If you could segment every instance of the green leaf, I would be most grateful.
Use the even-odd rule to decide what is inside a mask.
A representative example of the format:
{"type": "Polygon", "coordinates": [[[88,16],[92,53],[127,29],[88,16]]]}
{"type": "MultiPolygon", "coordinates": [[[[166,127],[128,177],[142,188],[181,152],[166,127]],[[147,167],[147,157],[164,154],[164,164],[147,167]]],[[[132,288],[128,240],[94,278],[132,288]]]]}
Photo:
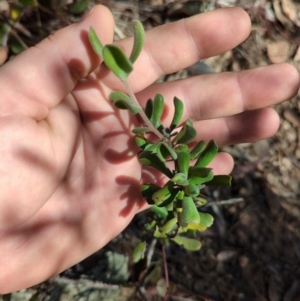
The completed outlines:
{"type": "Polygon", "coordinates": [[[193,198],[197,206],[203,206],[207,204],[207,200],[201,197],[195,197],[193,198]]]}
{"type": "Polygon", "coordinates": [[[182,212],[179,213],[179,225],[183,227],[187,227],[190,224],[198,224],[200,223],[200,219],[197,208],[196,207],[192,197],[187,197],[184,197],[182,203],[182,212]]]}
{"type": "Polygon", "coordinates": [[[148,127],[136,127],[138,128],[134,128],[132,131],[133,134],[138,135],[151,131],[148,127]]]}
{"type": "Polygon", "coordinates": [[[167,208],[168,211],[173,211],[173,202],[177,199],[178,193],[179,195],[180,189],[178,188],[172,188],[170,192],[171,192],[170,196],[163,201],[156,205],[160,207],[164,207],[167,208]]]}
{"type": "Polygon", "coordinates": [[[156,169],[164,174],[168,177],[171,178],[173,177],[173,173],[170,170],[166,165],[166,164],[159,159],[157,155],[152,153],[151,151],[145,150],[138,155],[138,157],[139,161],[143,164],[147,166],[150,166],[156,169]]]}
{"type": "Polygon", "coordinates": [[[166,153],[171,156],[173,160],[176,160],[178,156],[176,152],[166,143],[162,143],[160,149],[162,149],[160,150],[165,149],[166,153]]]}
{"type": "Polygon", "coordinates": [[[184,105],[182,101],[179,98],[175,97],[174,97],[173,101],[175,110],[174,113],[174,115],[171,123],[170,128],[171,131],[175,129],[178,125],[179,124],[181,119],[183,115],[184,105]]]}
{"type": "Polygon", "coordinates": [[[200,223],[201,224],[189,224],[187,227],[188,230],[203,232],[203,231],[207,230],[207,227],[200,223]]]}
{"type": "Polygon", "coordinates": [[[111,44],[109,44],[104,47],[102,52],[104,61],[106,65],[117,77],[123,81],[126,81],[127,78],[132,71],[133,70],[133,66],[131,62],[127,57],[121,48],[115,45],[111,44]]]}
{"type": "Polygon", "coordinates": [[[153,205],[151,204],[155,204],[152,198],[152,195],[160,189],[161,189],[161,187],[157,185],[148,183],[149,184],[143,184],[140,189],[141,194],[142,198],[146,200],[148,204],[153,205]]]}
{"type": "Polygon", "coordinates": [[[212,226],[214,220],[213,216],[208,213],[199,212],[200,220],[200,224],[201,224],[207,227],[207,228],[212,226]]]}
{"type": "Polygon", "coordinates": [[[172,181],[168,181],[164,186],[152,194],[152,199],[157,206],[161,204],[172,196],[172,192],[174,187],[174,183],[172,181]]]}
{"type": "Polygon", "coordinates": [[[198,167],[193,166],[189,167],[189,173],[188,171],[189,176],[197,176],[205,178],[209,176],[212,172],[212,168],[202,167],[198,167]]]}
{"type": "Polygon", "coordinates": [[[200,223],[198,224],[189,224],[187,228],[190,230],[203,231],[205,231],[208,227],[212,226],[213,222],[213,216],[212,216],[208,213],[199,212],[200,223]]]}
{"type": "Polygon", "coordinates": [[[150,221],[152,222],[146,224],[145,227],[146,230],[149,231],[153,229],[156,225],[156,221],[154,220],[150,221]]]}
{"type": "Polygon", "coordinates": [[[79,0],[77,1],[71,5],[70,10],[71,13],[76,14],[80,14],[84,13],[87,10],[88,6],[88,2],[90,1],[86,0],[79,0]]]}
{"type": "Polygon", "coordinates": [[[176,144],[185,144],[190,142],[195,138],[197,133],[195,129],[191,120],[187,120],[184,125],[179,132],[175,137],[173,140],[173,143],[176,144]]]}
{"type": "Polygon", "coordinates": [[[192,150],[190,153],[191,154],[191,158],[192,160],[198,157],[201,152],[205,149],[206,142],[203,139],[201,142],[200,140],[192,150]]]}
{"type": "Polygon", "coordinates": [[[189,168],[188,179],[190,184],[200,185],[207,182],[212,180],[214,176],[213,172],[211,168],[197,167],[194,166],[189,168]]]}
{"type": "Polygon", "coordinates": [[[145,109],[145,113],[149,120],[151,120],[153,112],[153,101],[152,99],[148,99],[148,101],[146,103],[145,109]]]}
{"type": "Polygon", "coordinates": [[[132,63],[134,63],[138,57],[142,50],[144,44],[145,38],[145,34],[143,26],[141,22],[137,20],[133,20],[133,25],[134,43],[133,48],[129,58],[132,63]]]}
{"type": "Polygon", "coordinates": [[[183,144],[181,145],[176,145],[175,150],[177,153],[180,152],[189,152],[189,147],[187,145],[183,144]]]}
{"type": "Polygon", "coordinates": [[[160,143],[156,143],[153,145],[157,146],[156,151],[156,153],[159,158],[162,162],[165,162],[167,157],[169,156],[169,155],[165,148],[162,147],[163,142],[158,142],[160,143]]]}
{"type": "Polygon", "coordinates": [[[118,101],[114,101],[113,103],[117,108],[122,109],[126,109],[130,111],[133,115],[137,114],[141,111],[141,107],[135,105],[131,103],[121,100],[116,100],[118,101]]]}
{"type": "Polygon", "coordinates": [[[156,226],[155,232],[154,232],[153,236],[156,238],[167,238],[167,235],[164,233],[162,233],[160,232],[158,227],[156,226]]]}
{"type": "Polygon", "coordinates": [[[146,145],[152,144],[149,141],[142,136],[136,136],[135,139],[135,141],[138,147],[142,149],[144,149],[148,146],[146,145]]]}
{"type": "Polygon", "coordinates": [[[199,167],[206,167],[214,158],[217,154],[218,150],[218,148],[214,141],[212,139],[207,145],[206,147],[201,153],[196,162],[194,166],[199,167]]]}
{"type": "Polygon", "coordinates": [[[202,246],[200,241],[197,240],[192,238],[189,238],[181,236],[177,236],[171,240],[173,240],[173,241],[179,245],[182,245],[186,250],[191,251],[198,251],[201,247],[202,246]]]}
{"type": "Polygon", "coordinates": [[[152,211],[159,217],[164,219],[165,218],[168,216],[168,209],[167,211],[166,207],[159,207],[155,205],[154,205],[149,209],[152,211]]]}
{"type": "Polygon", "coordinates": [[[166,234],[170,232],[175,229],[178,220],[177,217],[175,217],[166,222],[164,226],[160,229],[163,234],[166,234]]]}
{"type": "Polygon", "coordinates": [[[154,99],[153,108],[153,112],[150,120],[154,127],[157,128],[160,124],[161,117],[163,113],[164,107],[164,99],[162,95],[160,94],[156,94],[154,99]]]}
{"type": "Polygon", "coordinates": [[[133,252],[133,262],[136,263],[143,259],[144,259],[146,248],[146,242],[140,242],[135,248],[133,252]]]}
{"type": "Polygon", "coordinates": [[[188,185],[189,181],[188,183],[187,176],[183,173],[178,173],[174,175],[173,178],[169,179],[173,182],[179,185],[184,186],[188,185]]]}
{"type": "Polygon", "coordinates": [[[225,186],[231,186],[231,183],[232,177],[228,175],[217,175],[213,177],[213,179],[207,182],[206,181],[206,185],[210,185],[225,186]]]}
{"type": "Polygon", "coordinates": [[[155,144],[149,143],[147,147],[144,149],[146,150],[152,154],[157,154],[159,147],[160,149],[160,144],[162,143],[153,143],[155,144]]]}
{"type": "Polygon", "coordinates": [[[199,195],[200,191],[199,187],[197,185],[189,183],[185,188],[184,190],[186,194],[187,195],[191,197],[195,197],[199,195]]]}
{"type": "Polygon", "coordinates": [[[117,108],[121,109],[125,109],[129,110],[132,114],[137,114],[143,109],[139,106],[136,106],[132,101],[130,97],[124,93],[120,91],[115,91],[111,93],[109,97],[110,99],[117,108]]]}
{"type": "Polygon", "coordinates": [[[103,58],[103,48],[104,48],[93,27],[90,27],[89,32],[89,40],[92,47],[95,52],[99,57],[103,58]]]}
{"type": "Polygon", "coordinates": [[[113,102],[120,100],[124,100],[122,101],[127,102],[133,104],[132,100],[131,99],[128,95],[121,91],[113,91],[111,94],[110,92],[109,99],[113,102]]]}
{"type": "Polygon", "coordinates": [[[188,175],[190,160],[190,154],[187,152],[179,152],[177,155],[177,162],[179,170],[179,172],[185,174],[186,176],[188,175]]]}

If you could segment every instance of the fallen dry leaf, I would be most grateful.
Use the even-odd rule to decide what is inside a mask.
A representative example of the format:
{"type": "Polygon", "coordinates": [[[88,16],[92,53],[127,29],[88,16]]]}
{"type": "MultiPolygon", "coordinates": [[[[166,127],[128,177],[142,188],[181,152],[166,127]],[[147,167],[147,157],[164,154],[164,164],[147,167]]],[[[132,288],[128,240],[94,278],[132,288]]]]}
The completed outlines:
{"type": "Polygon", "coordinates": [[[293,26],[293,22],[288,18],[286,16],[283,12],[282,9],[280,2],[280,0],[273,0],[273,6],[276,17],[282,24],[285,27],[289,30],[291,30],[293,26]]]}
{"type": "Polygon", "coordinates": [[[293,23],[299,27],[300,27],[300,5],[291,0],[281,0],[281,3],[282,9],[284,13],[293,23]]]}

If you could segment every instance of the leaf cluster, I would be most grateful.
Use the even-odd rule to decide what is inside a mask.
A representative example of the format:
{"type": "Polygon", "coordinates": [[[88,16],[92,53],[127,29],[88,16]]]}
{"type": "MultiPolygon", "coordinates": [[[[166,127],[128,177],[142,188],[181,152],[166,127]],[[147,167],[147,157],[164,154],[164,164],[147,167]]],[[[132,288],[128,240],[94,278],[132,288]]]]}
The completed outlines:
{"type": "MultiPolygon", "coordinates": [[[[126,80],[133,69],[133,64],[141,53],[145,37],[143,27],[139,21],[133,21],[134,44],[131,54],[127,57],[121,48],[112,44],[103,46],[94,29],[90,29],[89,36],[91,44],[94,50],[103,60],[105,64],[124,84],[128,91],[128,94],[118,91],[111,92],[110,99],[117,108],[129,110],[133,114],[140,114],[143,120],[143,124],[132,131],[135,136],[136,143],[140,149],[138,156],[139,163],[157,170],[166,176],[166,182],[162,187],[151,182],[140,185],[141,196],[152,206],[152,210],[155,214],[153,220],[146,226],[146,230],[153,233],[153,237],[165,240],[171,240],[189,250],[198,250],[202,244],[196,239],[182,235],[186,233],[192,233],[205,230],[213,224],[213,218],[209,213],[201,212],[200,208],[206,204],[206,200],[202,197],[201,190],[207,185],[230,185],[231,177],[227,175],[214,175],[212,170],[208,166],[217,154],[218,148],[213,140],[208,142],[200,141],[191,149],[189,144],[197,137],[197,132],[191,120],[182,121],[184,106],[183,102],[177,97],[173,98],[174,112],[172,120],[168,127],[164,126],[162,120],[165,100],[162,94],[156,94],[153,99],[148,100],[144,109],[141,108],[126,80]],[[155,141],[150,140],[148,133],[154,133],[159,139],[155,141]]],[[[143,241],[135,250],[135,258],[140,258],[145,252],[146,245],[143,241]]]]}

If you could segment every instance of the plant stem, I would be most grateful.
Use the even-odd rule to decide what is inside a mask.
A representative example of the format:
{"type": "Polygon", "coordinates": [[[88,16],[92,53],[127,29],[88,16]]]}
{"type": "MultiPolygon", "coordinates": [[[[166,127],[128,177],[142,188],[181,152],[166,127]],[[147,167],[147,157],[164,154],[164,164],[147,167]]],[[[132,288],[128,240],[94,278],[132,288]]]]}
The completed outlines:
{"type": "Polygon", "coordinates": [[[169,279],[168,270],[167,263],[166,254],[164,246],[163,245],[162,250],[163,259],[164,267],[165,277],[167,291],[169,288],[169,279]]]}
{"type": "MultiPolygon", "coordinates": [[[[164,141],[166,141],[166,137],[155,128],[146,115],[143,109],[139,112],[139,113],[141,117],[151,131],[159,138],[164,141]]],[[[135,105],[140,107],[140,105],[131,88],[127,81],[123,81],[123,83],[125,87],[126,88],[130,98],[131,98],[135,105]]]]}
{"type": "Polygon", "coordinates": [[[164,301],[167,301],[168,300],[170,295],[169,290],[169,278],[167,262],[165,249],[163,245],[162,247],[162,251],[164,267],[165,276],[166,288],[166,293],[164,297],[164,301]]]}

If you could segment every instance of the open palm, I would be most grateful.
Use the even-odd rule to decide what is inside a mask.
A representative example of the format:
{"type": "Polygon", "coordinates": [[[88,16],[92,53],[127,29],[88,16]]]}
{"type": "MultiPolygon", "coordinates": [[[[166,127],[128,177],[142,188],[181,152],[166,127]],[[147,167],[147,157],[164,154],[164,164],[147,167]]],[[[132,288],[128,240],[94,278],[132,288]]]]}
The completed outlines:
{"type": "MultiPolygon", "coordinates": [[[[130,134],[131,128],[137,121],[125,111],[116,111],[107,98],[108,94],[115,89],[122,89],[121,83],[101,63],[88,44],[88,31],[90,26],[94,27],[104,44],[113,42],[113,20],[109,11],[103,6],[97,6],[84,20],[59,31],[33,48],[26,51],[0,69],[0,188],[0,293],[6,293],[36,284],[66,269],[102,247],[125,228],[135,214],[147,206],[139,195],[139,185],[142,179],[150,176],[144,174],[136,156],[137,150],[130,134]]],[[[172,117],[171,101],[175,95],[185,102],[185,118],[193,118],[200,139],[214,139],[220,145],[259,140],[274,134],[278,127],[278,115],[271,109],[266,107],[290,98],[298,90],[299,80],[297,70],[286,64],[261,68],[242,72],[200,76],[171,83],[153,84],[161,75],[175,72],[192,64],[203,58],[219,54],[234,47],[245,39],[250,31],[251,25],[247,14],[239,9],[221,9],[153,29],[147,33],[145,48],[135,65],[135,69],[129,80],[141,104],[156,93],[161,93],[170,104],[165,117],[166,123],[172,117]]],[[[234,165],[230,155],[220,153],[212,163],[215,173],[229,173],[234,165]]],[[[116,42],[129,54],[132,43],[132,38],[116,42]]]]}

